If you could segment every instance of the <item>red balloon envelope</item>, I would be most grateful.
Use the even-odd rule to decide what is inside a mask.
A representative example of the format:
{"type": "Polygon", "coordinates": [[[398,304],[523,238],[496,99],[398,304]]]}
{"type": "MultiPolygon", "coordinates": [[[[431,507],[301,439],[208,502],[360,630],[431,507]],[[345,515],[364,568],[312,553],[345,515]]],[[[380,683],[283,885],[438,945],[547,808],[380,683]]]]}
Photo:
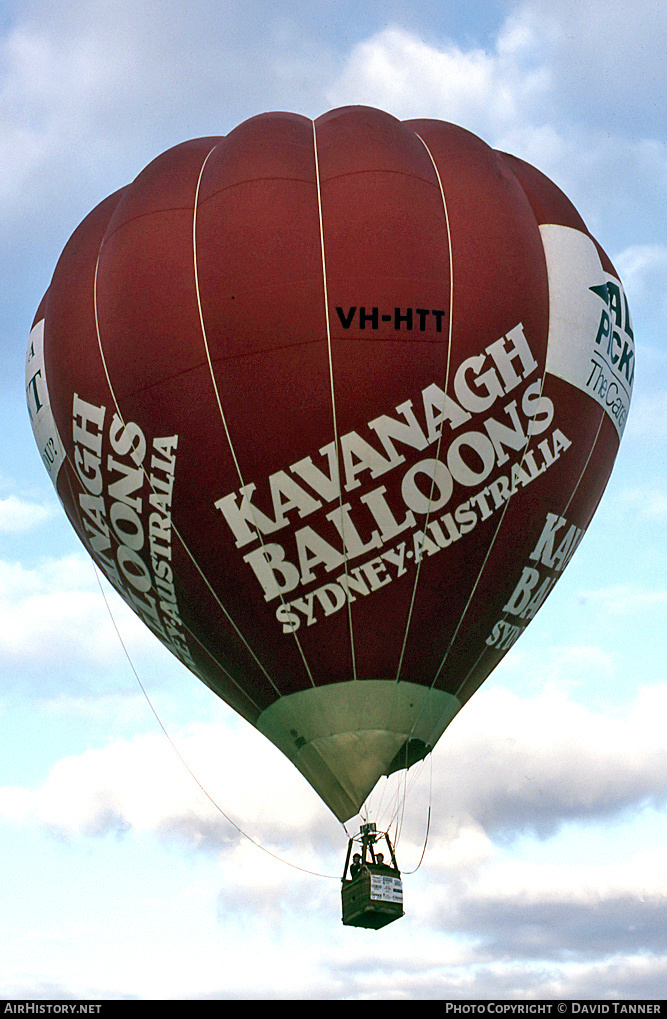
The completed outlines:
{"type": "Polygon", "coordinates": [[[290,758],[341,821],[355,814],[380,776],[421,759],[532,619],[560,576],[590,522],[611,471],[627,415],[634,373],[634,343],[627,303],[618,274],[567,198],[539,171],[456,126],[432,120],[401,122],[376,109],[355,107],[331,111],[315,121],[286,112],[255,116],[224,137],[192,140],[161,154],[129,185],[99,204],[68,242],[35,320],[28,347],[27,395],[36,441],[69,518],[96,563],[132,608],[179,659],[290,758]]]}

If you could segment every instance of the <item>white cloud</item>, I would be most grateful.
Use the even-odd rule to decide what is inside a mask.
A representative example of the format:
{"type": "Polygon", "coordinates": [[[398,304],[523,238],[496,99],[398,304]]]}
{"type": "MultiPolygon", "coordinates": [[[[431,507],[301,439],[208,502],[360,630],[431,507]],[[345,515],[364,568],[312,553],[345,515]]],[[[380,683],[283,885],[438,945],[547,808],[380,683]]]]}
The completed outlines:
{"type": "MultiPolygon", "coordinates": [[[[588,710],[551,687],[533,699],[524,699],[498,688],[475,698],[451,725],[434,756],[432,839],[445,838],[454,859],[485,858],[488,838],[511,837],[526,831],[548,837],[566,821],[598,819],[667,800],[667,758],[662,721],[667,710],[667,686],[658,685],[644,690],[624,717],[588,710]],[[471,827],[479,829],[451,850],[450,840],[471,827]],[[446,758],[447,781],[442,781],[442,758],[446,758]]],[[[38,790],[3,790],[1,802],[6,816],[22,817],[80,834],[101,834],[128,827],[182,839],[192,845],[223,846],[238,842],[238,836],[193,781],[162,735],[137,737],[60,761],[38,790]]],[[[289,844],[292,837],[326,849],[339,826],[322,822],[329,816],[310,789],[282,755],[249,726],[239,721],[236,726],[198,725],[177,739],[185,760],[217,802],[267,845],[289,844]]],[[[406,853],[416,859],[421,849],[429,783],[424,776],[411,795],[411,821],[403,837],[406,853]]]]}
{"type": "MultiPolygon", "coordinates": [[[[422,847],[428,781],[421,784],[398,848],[405,884],[407,918],[378,944],[362,932],[340,931],[338,879],[345,850],[345,835],[286,760],[246,724],[192,726],[175,737],[184,759],[219,803],[253,838],[281,859],[266,855],[239,834],[196,785],[162,735],[141,736],[61,760],[38,788],[0,788],[0,818],[8,825],[41,827],[70,840],[113,835],[142,840],[149,835],[218,861],[217,921],[224,936],[233,936],[241,968],[236,979],[229,964],[219,990],[209,973],[203,986],[214,996],[294,996],[294,969],[280,949],[288,930],[302,959],[309,957],[308,978],[296,991],[306,997],[413,997],[546,997],[603,985],[604,973],[615,978],[602,993],[637,993],[664,977],[667,952],[667,868],[662,847],[638,847],[621,858],[582,858],[572,831],[556,856],[535,849],[530,858],[509,852],[506,838],[526,828],[546,833],[564,821],[622,817],[648,800],[663,801],[667,790],[667,754],[663,751],[667,687],[654,687],[639,697],[626,719],[584,709],[551,692],[526,701],[500,690],[469,704],[435,761],[432,830],[423,866],[412,876],[422,847]],[[310,953],[303,919],[334,924],[326,957],[310,953]],[[265,945],[269,967],[251,991],[244,962],[249,943],[265,945]],[[283,860],[330,879],[326,881],[284,865],[283,860]]],[[[176,973],[165,981],[157,971],[151,976],[167,988],[181,988],[176,973]]]]}
{"type": "Polygon", "coordinates": [[[93,164],[109,154],[109,142],[100,131],[104,111],[110,101],[122,102],[123,94],[133,77],[131,36],[120,45],[113,47],[83,30],[60,35],[47,23],[28,20],[17,25],[2,41],[1,55],[4,72],[0,92],[0,119],[2,202],[4,212],[28,207],[39,195],[44,200],[59,179],[59,188],[76,177],[76,167],[93,164]]]}
{"type": "MultiPolygon", "coordinates": [[[[223,811],[269,847],[289,844],[292,839],[319,828],[327,812],[288,761],[259,734],[239,720],[235,725],[195,725],[185,734],[172,736],[177,753],[163,734],[157,733],[113,742],[109,746],[62,759],[54,766],[43,785],[35,790],[8,788],[0,789],[0,815],[18,822],[37,823],[68,834],[83,836],[101,836],[131,828],[181,842],[191,847],[234,848],[243,837],[215,806],[218,802],[223,811]]],[[[338,824],[332,821],[328,828],[335,830],[338,824]]]]}
{"type": "Polygon", "coordinates": [[[631,514],[633,520],[639,520],[658,522],[664,521],[667,517],[667,492],[660,487],[641,487],[635,486],[620,492],[616,497],[616,504],[622,512],[631,514]]]}
{"type": "Polygon", "coordinates": [[[661,723],[667,704],[667,687],[657,686],[644,690],[628,713],[621,716],[588,710],[552,686],[533,699],[524,699],[499,688],[479,693],[452,724],[434,754],[434,770],[437,774],[440,760],[446,761],[448,779],[434,797],[433,827],[439,835],[474,822],[493,839],[512,837],[524,831],[550,837],[565,823],[619,816],[646,803],[663,804],[667,798],[667,757],[661,723]]]}
{"type": "Polygon", "coordinates": [[[617,266],[622,271],[625,285],[631,297],[638,300],[646,299],[649,295],[664,298],[665,283],[667,279],[667,246],[660,244],[631,245],[615,257],[617,266]]]}
{"type": "Polygon", "coordinates": [[[269,3],[261,13],[242,4],[199,3],[196,13],[171,0],[145,5],[126,0],[112,4],[92,4],[78,0],[64,6],[38,0],[22,5],[0,45],[0,201],[5,217],[33,210],[37,204],[53,210],[71,202],[84,214],[92,204],[133,178],[149,160],[168,147],[193,136],[226,134],[236,123],[267,108],[287,108],[310,101],[334,66],[329,46],[312,38],[269,3]]]}
{"type": "Polygon", "coordinates": [[[659,392],[637,393],[633,394],[633,399],[626,428],[628,438],[657,441],[664,442],[666,436],[665,423],[667,419],[667,391],[657,391],[659,392]]]}
{"type": "MultiPolygon", "coordinates": [[[[62,694],[73,685],[77,687],[80,674],[99,674],[102,666],[106,675],[110,674],[111,663],[124,662],[123,648],[96,580],[93,564],[84,555],[73,554],[57,559],[48,559],[31,568],[18,562],[0,561],[0,661],[8,683],[18,673],[27,694],[26,680],[36,677],[39,685],[34,688],[42,697],[51,695],[57,687],[62,694]]],[[[107,595],[115,618],[121,626],[124,640],[133,657],[155,652],[157,640],[106,584],[107,595]]]]}
{"type": "Polygon", "coordinates": [[[458,880],[444,867],[431,869],[428,889],[422,888],[414,907],[416,914],[435,929],[463,934],[478,940],[478,957],[490,952],[494,958],[515,960],[572,958],[591,959],[640,951],[667,952],[667,867],[661,847],[647,851],[640,848],[614,863],[602,863],[594,856],[581,863],[578,855],[559,863],[510,858],[496,851],[482,866],[466,873],[464,880],[458,880]]]}
{"type": "Polygon", "coordinates": [[[486,136],[496,136],[524,118],[523,105],[541,93],[545,86],[545,76],[540,70],[522,75],[515,61],[519,41],[509,39],[495,54],[479,49],[465,50],[452,42],[446,42],[437,48],[396,27],[389,27],[354,47],[335,86],[328,93],[333,106],[360,103],[378,106],[400,118],[435,117],[454,121],[486,136]]]}
{"type": "MultiPolygon", "coordinates": [[[[334,935],[325,961],[316,952],[303,995],[339,997],[343,992],[365,998],[502,995],[542,997],[576,984],[557,963],[563,948],[576,960],[589,960],[577,969],[577,988],[603,985],[600,959],[615,956],[617,987],[648,988],[664,973],[656,956],[652,967],[643,968],[632,953],[664,951],[665,905],[662,856],[646,852],[620,866],[582,867],[576,854],[566,864],[519,865],[504,857],[502,842],[525,830],[547,836],[566,822],[618,818],[647,802],[663,803],[667,788],[663,721],[667,704],[667,687],[647,689],[626,716],[584,709],[553,689],[529,700],[495,689],[474,698],[455,722],[434,755],[433,816],[426,860],[415,878],[406,877],[407,930],[412,948],[398,960],[386,947],[359,945],[350,959],[349,946],[334,935]],[[466,959],[454,938],[476,947],[466,959]]],[[[161,734],[142,736],[61,760],[37,788],[6,787],[0,791],[0,816],[6,824],[43,828],[71,841],[109,836],[150,837],[196,852],[216,854],[221,867],[217,906],[219,927],[239,942],[239,960],[262,933],[273,968],[254,993],[293,996],[294,972],[280,953],[280,940],[295,917],[313,916],[337,924],[338,882],[346,838],[288,761],[243,722],[222,726],[205,725],[177,734],[177,746],[211,795],[247,832],[282,859],[337,880],[321,881],[280,864],[247,842],[199,790],[161,734]]],[[[406,871],[417,865],[423,844],[429,779],[427,764],[416,789],[399,847],[399,860],[406,871]]],[[[577,666],[604,672],[613,666],[592,647],[562,650],[553,667],[569,677],[577,666]]],[[[59,584],[85,581],[87,562],[75,559],[50,566],[59,584]]],[[[218,996],[248,996],[250,984],[243,966],[236,984],[231,968],[218,996]]]]}
{"type": "MultiPolygon", "coordinates": [[[[619,616],[626,616],[631,613],[646,613],[652,610],[659,610],[662,614],[667,603],[667,589],[643,589],[631,584],[623,584],[596,590],[581,592],[579,599],[580,603],[585,604],[590,602],[602,609],[604,612],[619,616]]],[[[667,510],[667,503],[663,508],[663,512],[667,510]]]]}
{"type": "MultiPolygon", "coordinates": [[[[630,245],[614,256],[614,261],[628,293],[637,347],[637,366],[635,388],[626,431],[627,438],[637,441],[642,452],[650,451],[660,457],[659,447],[664,445],[667,435],[665,424],[667,417],[667,355],[663,341],[667,320],[667,245],[650,243],[630,245]]],[[[664,511],[660,490],[647,491],[646,498],[636,502],[636,507],[642,519],[658,519],[664,511]]],[[[640,220],[638,236],[643,232],[640,220]]],[[[652,200],[647,203],[647,208],[655,204],[652,200]]]]}
{"type": "MultiPolygon", "coordinates": [[[[518,6],[508,17],[489,48],[467,48],[451,40],[428,43],[403,29],[391,25],[353,47],[327,96],[333,105],[361,103],[381,107],[401,119],[429,117],[453,121],[478,134],[492,146],[524,158],[549,175],[570,196],[590,228],[603,242],[614,230],[630,238],[638,237],[638,224],[646,224],[646,208],[664,206],[667,181],[667,150],[655,137],[657,117],[638,126],[635,110],[643,108],[641,75],[626,88],[618,87],[635,64],[607,59],[607,20],[605,12],[605,61],[600,61],[600,17],[590,18],[577,5],[555,5],[537,0],[518,6]],[[582,88],[582,75],[591,86],[582,88]]],[[[640,27],[641,16],[631,16],[622,4],[612,3],[611,20],[618,30],[612,46],[630,47],[639,39],[657,68],[662,66],[661,35],[652,36],[640,27]]],[[[641,3],[650,23],[650,4],[641,3]]],[[[580,5],[591,15],[591,2],[580,5]]]]}
{"type": "MultiPolygon", "coordinates": [[[[450,38],[427,42],[393,23],[353,47],[328,95],[335,104],[362,102],[380,106],[400,117],[431,116],[452,119],[494,140],[514,127],[542,129],[567,117],[570,129],[575,122],[601,137],[651,138],[656,126],[662,122],[663,42],[667,29],[667,16],[648,0],[641,0],[630,9],[622,0],[607,0],[602,20],[598,0],[567,0],[555,6],[547,0],[531,0],[513,5],[489,46],[469,48],[450,38]],[[642,50],[641,66],[627,55],[642,50]]],[[[587,160],[590,151],[581,149],[580,156],[587,160]]]]}
{"type": "Polygon", "coordinates": [[[564,0],[556,6],[547,0],[528,0],[517,7],[508,19],[507,26],[538,43],[550,66],[554,89],[562,104],[576,104],[592,122],[615,124],[620,120],[641,125],[662,120],[664,113],[662,100],[664,76],[664,39],[667,33],[667,14],[662,6],[647,0],[638,0],[630,6],[622,0],[606,0],[602,9],[598,0],[564,0]]]}
{"type": "Polygon", "coordinates": [[[50,506],[46,506],[19,498],[12,495],[0,500],[0,532],[16,534],[28,531],[52,518],[55,510],[50,506]]]}

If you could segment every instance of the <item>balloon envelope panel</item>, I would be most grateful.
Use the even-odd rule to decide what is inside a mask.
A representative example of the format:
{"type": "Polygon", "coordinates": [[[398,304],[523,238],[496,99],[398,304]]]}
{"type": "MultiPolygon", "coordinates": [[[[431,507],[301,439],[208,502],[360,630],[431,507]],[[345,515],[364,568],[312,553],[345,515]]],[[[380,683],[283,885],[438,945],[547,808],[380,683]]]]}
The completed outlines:
{"type": "Polygon", "coordinates": [[[181,661],[286,753],[341,820],[355,813],[380,776],[423,757],[542,606],[584,534],[608,480],[627,415],[634,373],[634,342],[627,302],[618,274],[567,198],[540,172],[456,126],[432,120],[402,123],[377,109],[354,107],[329,112],[314,122],[294,114],[265,114],[243,123],[226,137],[195,139],[166,152],[84,219],[63,252],[31,333],[26,370],[28,403],[38,445],[66,512],[88,551],[128,603],[181,661]]]}

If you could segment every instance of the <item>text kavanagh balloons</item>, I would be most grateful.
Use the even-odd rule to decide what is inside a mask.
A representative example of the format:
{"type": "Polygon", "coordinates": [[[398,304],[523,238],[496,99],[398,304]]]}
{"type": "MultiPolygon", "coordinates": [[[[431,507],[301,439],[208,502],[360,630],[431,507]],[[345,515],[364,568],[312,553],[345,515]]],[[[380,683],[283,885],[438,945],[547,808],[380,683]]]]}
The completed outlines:
{"type": "Polygon", "coordinates": [[[256,116],[225,136],[191,140],[160,155],[129,185],[102,202],[79,226],[64,250],[29,337],[26,393],[38,447],[70,520],[93,559],[131,607],[182,663],[286,753],[341,821],[355,814],[380,776],[421,759],[527,626],[559,578],[589,524],[611,471],[629,408],[634,371],[634,341],[626,297],[615,269],[567,198],[536,169],[448,123],[422,119],[403,123],[376,109],[356,107],[331,111],[315,121],[284,112],[256,116]]]}

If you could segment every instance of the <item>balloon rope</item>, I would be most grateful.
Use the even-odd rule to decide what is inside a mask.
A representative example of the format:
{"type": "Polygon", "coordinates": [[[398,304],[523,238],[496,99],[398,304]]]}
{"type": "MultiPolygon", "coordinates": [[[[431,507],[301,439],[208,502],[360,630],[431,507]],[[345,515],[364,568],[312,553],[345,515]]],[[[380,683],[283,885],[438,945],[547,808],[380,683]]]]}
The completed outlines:
{"type": "MultiPolygon", "coordinates": [[[[507,500],[501,513],[492,538],[488,546],[487,550],[469,594],[468,598],[442,658],[440,665],[436,671],[430,689],[434,687],[446,663],[452,648],[458,636],[460,629],[473,601],[474,596],[494,547],[509,506],[509,500],[507,500]]],[[[519,462],[519,468],[523,464],[531,439],[529,434],[519,462]]],[[[463,685],[461,682],[454,696],[458,695],[463,685]]],[[[544,375],[541,382],[543,387],[544,375]]],[[[542,391],[541,386],[540,395],[542,391]]]]}
{"type": "Polygon", "coordinates": [[[197,210],[200,187],[205,168],[210,157],[215,150],[217,144],[209,151],[202,164],[199,173],[195,190],[192,232],[193,254],[193,265],[195,290],[200,326],[208,367],[223,428],[238,477],[242,487],[244,482],[241,470],[231,438],[225,414],[223,410],[218,388],[213,369],[204,321],[200,294],[196,236],[197,210]]]}
{"type": "MultiPolygon", "coordinates": [[[[472,604],[474,596],[500,532],[504,519],[509,507],[509,499],[504,505],[499,517],[495,530],[464,607],[455,629],[445,651],[441,662],[434,675],[430,688],[433,689],[446,663],[453,646],[457,638],[464,620],[472,604]]],[[[529,428],[526,441],[522,451],[519,466],[523,464],[531,442],[532,436],[529,428]]],[[[540,383],[540,398],[543,390],[546,373],[546,355],[545,364],[540,383]]],[[[460,683],[454,696],[457,697],[467,679],[467,677],[460,683]]]]}
{"type": "MultiPolygon", "coordinates": [[[[204,171],[209,158],[217,146],[216,144],[209,152],[203,162],[199,172],[194,196],[192,234],[193,268],[195,290],[201,333],[211,380],[220,417],[227,442],[241,487],[245,487],[244,477],[236,453],[224,411],[212,362],[202,307],[199,282],[197,239],[197,218],[199,194],[204,171]]],[[[299,638],[294,630],[293,636],[312,687],[316,685],[299,638]]],[[[255,507],[251,504],[251,511],[256,533],[259,538],[262,549],[266,550],[263,533],[257,522],[255,515],[255,507]]],[[[276,683],[268,677],[276,692],[282,695],[276,683]]],[[[284,606],[285,601],[281,590],[279,594],[280,603],[284,606]]]]}
{"type": "Polygon", "coordinates": [[[279,856],[268,849],[246,832],[226,813],[215,799],[209,793],[187,762],[177,747],[158,714],[143,683],[140,678],[118,627],[100,579],[98,568],[93,561],[96,579],[113,625],[130,667],[146,701],[162,732],[182,764],[193,780],[212,805],[237,832],[259,849],[279,862],[295,869],[313,876],[339,880],[341,875],[331,875],[313,871],[295,864],[279,856]]]}
{"type": "MultiPolygon", "coordinates": [[[[435,160],[426,142],[417,134],[429,157],[437,179],[442,201],[447,237],[447,245],[449,268],[449,308],[447,357],[444,386],[444,393],[446,394],[449,381],[451,358],[453,327],[454,268],[451,232],[448,208],[441,177],[435,160]]],[[[418,561],[406,623],[405,631],[396,674],[396,684],[399,681],[414,609],[422,562],[422,558],[418,561]]],[[[425,533],[430,519],[432,502],[435,488],[435,470],[430,485],[428,506],[423,529],[425,533]]],[[[436,448],[435,460],[440,462],[440,452],[444,429],[441,427],[436,448]]],[[[410,736],[414,730],[420,712],[418,712],[412,727],[410,736]]]]}
{"type": "MultiPolygon", "coordinates": [[[[402,871],[403,875],[412,875],[420,868],[424,859],[429,838],[432,812],[433,771],[432,754],[429,754],[430,771],[429,772],[429,797],[427,814],[426,829],[421,853],[417,865],[411,870],[406,870],[402,871]]],[[[397,847],[402,834],[405,799],[401,811],[400,823],[397,820],[397,827],[394,839],[394,846],[397,847]]],[[[396,820],[399,811],[397,810],[391,823],[396,820]]],[[[405,782],[407,787],[407,771],[406,773],[405,782]]],[[[414,786],[414,779],[411,785],[414,786]]]]}
{"type": "MultiPolygon", "coordinates": [[[[280,857],[262,845],[244,831],[221,807],[211,796],[184,759],[162,722],[138,674],[119,629],[100,579],[100,571],[94,559],[91,559],[96,579],[112,623],[131,669],[140,688],[160,728],[183,765],[193,780],[218,812],[245,838],[258,848],[281,863],[311,875],[331,879],[338,879],[339,875],[330,875],[306,869],[280,857]]],[[[233,678],[215,658],[217,666],[233,681],[233,678]]],[[[197,637],[184,622],[185,627],[196,642],[201,643],[197,637]]],[[[68,473],[66,476],[72,498],[74,499],[71,482],[71,478],[68,473]]],[[[66,451],[66,458],[73,472],[74,467],[66,451]]],[[[343,828],[349,838],[349,833],[344,823],[343,828]]]]}
{"type": "MultiPolygon", "coordinates": [[[[280,695],[280,691],[253,649],[228,611],[222,603],[172,519],[172,529],[212,596],[239,638],[259,668],[275,691],[280,695]]],[[[103,349],[98,314],[97,285],[100,255],[102,246],[100,244],[95,270],[93,296],[94,314],[98,346],[107,383],[117,413],[124,427],[126,423],[120,408],[110,377],[103,349]]],[[[142,462],[141,468],[151,490],[155,491],[145,466],[142,462]]]]}
{"type": "MultiPolygon", "coordinates": [[[[345,516],[343,509],[342,482],[340,464],[339,441],[335,392],[331,330],[324,233],[323,215],[316,127],[316,121],[312,120],[313,145],[317,194],[324,304],[329,372],[336,471],[338,479],[339,496],[340,528],[344,560],[345,576],[347,581],[349,568],[347,544],[345,536],[345,516]]],[[[357,680],[356,661],[351,602],[351,597],[346,598],[353,680],[357,680]]],[[[346,583],[346,591],[350,590],[346,583]]]]}
{"type": "Polygon", "coordinates": [[[431,804],[429,803],[427,818],[427,823],[425,837],[421,855],[416,867],[413,870],[401,872],[405,875],[412,875],[419,869],[424,859],[430,832],[431,814],[431,804]]]}
{"type": "MultiPolygon", "coordinates": [[[[577,481],[562,511],[562,516],[566,513],[583,479],[598,441],[604,418],[606,412],[602,408],[600,421],[588,456],[577,481]]],[[[456,692],[455,696],[457,696],[465,686],[469,678],[477,667],[485,654],[489,653],[491,649],[487,647],[484,647],[460,684],[456,692]]],[[[597,508],[597,503],[590,514],[588,521],[583,529],[585,531],[597,508]]],[[[502,619],[505,620],[508,614],[504,610],[502,619]]],[[[524,449],[524,453],[522,457],[521,464],[525,457],[526,449],[524,449]]],[[[486,558],[481,568],[483,569],[486,563],[486,558]]],[[[575,551],[577,546],[571,550],[571,554],[575,551]]],[[[499,528],[502,521],[502,516],[498,526],[499,528]]],[[[494,542],[497,535],[497,530],[494,536],[494,542]]],[[[564,562],[563,567],[567,564],[564,562]]]]}
{"type": "MultiPolygon", "coordinates": [[[[446,230],[449,277],[449,304],[447,354],[443,392],[447,393],[450,374],[453,331],[454,281],[454,267],[451,228],[447,201],[439,169],[431,151],[423,138],[417,134],[431,162],[439,186],[446,230]]],[[[397,687],[402,669],[416,598],[422,563],[421,559],[417,565],[396,674],[395,683],[397,687]]],[[[395,796],[395,800],[401,799],[396,806],[390,824],[397,820],[396,842],[400,836],[408,791],[408,769],[406,769],[405,778],[395,796]]],[[[424,710],[427,700],[425,697],[415,716],[405,742],[406,747],[415,730],[424,710]]],[[[435,477],[433,475],[429,492],[429,500],[424,525],[424,531],[429,523],[435,487],[435,477]]],[[[430,825],[431,803],[431,794],[429,794],[429,805],[427,831],[421,858],[416,869],[421,865],[426,848],[430,825]]],[[[436,461],[440,461],[440,454],[443,438],[443,429],[441,428],[436,446],[435,457],[436,461]]],[[[432,755],[430,760],[432,781],[432,755]]]]}
{"type": "MultiPolygon", "coordinates": [[[[384,802],[389,783],[384,782],[379,794],[379,801],[374,804],[373,799],[375,792],[370,794],[360,814],[367,820],[371,817],[375,817],[379,827],[389,832],[395,826],[392,836],[394,848],[398,851],[398,846],[403,833],[403,827],[407,797],[421,776],[426,761],[422,760],[412,773],[405,771],[397,775],[396,781],[400,784],[400,788],[396,788],[386,804],[384,802]]],[[[424,842],[419,860],[415,868],[411,870],[402,870],[403,874],[413,874],[419,869],[424,858],[429,837],[432,807],[433,779],[433,756],[429,753],[429,791],[426,830],[424,842]]]]}
{"type": "MultiPolygon", "coordinates": [[[[277,694],[282,695],[280,690],[228,611],[222,602],[172,519],[172,530],[218,606],[243,644],[250,655],[277,694]]],[[[97,286],[99,263],[103,242],[102,240],[98,254],[95,269],[93,292],[93,302],[95,325],[99,351],[109,391],[114,403],[117,413],[123,424],[126,424],[110,378],[102,343],[98,312],[97,286]]],[[[208,159],[216,146],[209,151],[203,162],[199,175],[196,192],[198,194],[202,173],[208,159]]],[[[154,489],[146,468],[141,464],[144,476],[152,490],[154,489]]],[[[312,683],[312,677],[304,657],[304,665],[312,683]]],[[[233,677],[229,677],[240,690],[248,697],[233,677]]],[[[194,636],[197,643],[202,644],[187,626],[188,633],[194,636]]],[[[256,527],[262,546],[263,540],[261,531],[256,527]]],[[[230,441],[230,448],[236,464],[235,454],[230,441]]],[[[301,652],[301,646],[295,634],[297,645],[301,652]]],[[[196,280],[196,248],[195,250],[195,282],[196,280]]],[[[199,291],[196,285],[198,302],[199,300],[199,291]]],[[[217,387],[212,376],[213,383],[217,393],[217,387]]],[[[227,670],[220,666],[228,677],[227,670]]],[[[196,195],[195,197],[195,218],[196,216],[196,195]]],[[[205,333],[204,340],[208,354],[205,333]]],[[[216,664],[220,665],[212,654],[216,664]]],[[[193,237],[195,227],[193,222],[193,237]]],[[[281,602],[284,600],[280,594],[281,602]]]]}
{"type": "MultiPolygon", "coordinates": [[[[447,249],[449,273],[449,305],[447,355],[443,391],[445,400],[449,384],[453,335],[454,275],[454,266],[451,227],[447,201],[441,176],[433,154],[423,138],[417,134],[428,155],[434,170],[441,196],[447,239],[447,249]]],[[[404,636],[396,674],[396,685],[400,678],[415,604],[422,563],[421,558],[417,566],[406,623],[404,636]]],[[[414,718],[405,744],[406,748],[424,711],[428,699],[424,698],[414,718]]],[[[429,492],[429,499],[424,525],[425,532],[431,516],[431,510],[435,488],[435,470],[429,492]]],[[[444,422],[440,429],[434,458],[439,462],[443,438],[444,422]]],[[[405,790],[404,799],[407,794],[405,790]]]]}
{"type": "MultiPolygon", "coordinates": [[[[181,625],[188,635],[215,664],[225,676],[257,711],[261,711],[261,707],[239,683],[235,678],[218,659],[209,648],[205,647],[201,640],[184,620],[181,619],[181,625]]],[[[75,465],[66,449],[65,451],[65,457],[70,469],[71,473],[65,472],[65,476],[73,505],[76,501],[72,482],[72,477],[76,475],[75,465]]],[[[198,671],[194,673],[208,686],[208,682],[198,671]]],[[[182,660],[174,649],[170,649],[177,659],[182,662],[182,660]]],[[[97,565],[97,560],[91,552],[91,557],[94,565],[97,565]]],[[[189,551],[181,539],[183,545],[185,550],[189,555],[189,551]]],[[[109,577],[105,578],[115,587],[109,577]]],[[[180,539],[176,528],[173,529],[180,539]]],[[[192,666],[186,666],[192,671],[192,666]]],[[[83,491],[83,484],[79,482],[83,491]]]]}

